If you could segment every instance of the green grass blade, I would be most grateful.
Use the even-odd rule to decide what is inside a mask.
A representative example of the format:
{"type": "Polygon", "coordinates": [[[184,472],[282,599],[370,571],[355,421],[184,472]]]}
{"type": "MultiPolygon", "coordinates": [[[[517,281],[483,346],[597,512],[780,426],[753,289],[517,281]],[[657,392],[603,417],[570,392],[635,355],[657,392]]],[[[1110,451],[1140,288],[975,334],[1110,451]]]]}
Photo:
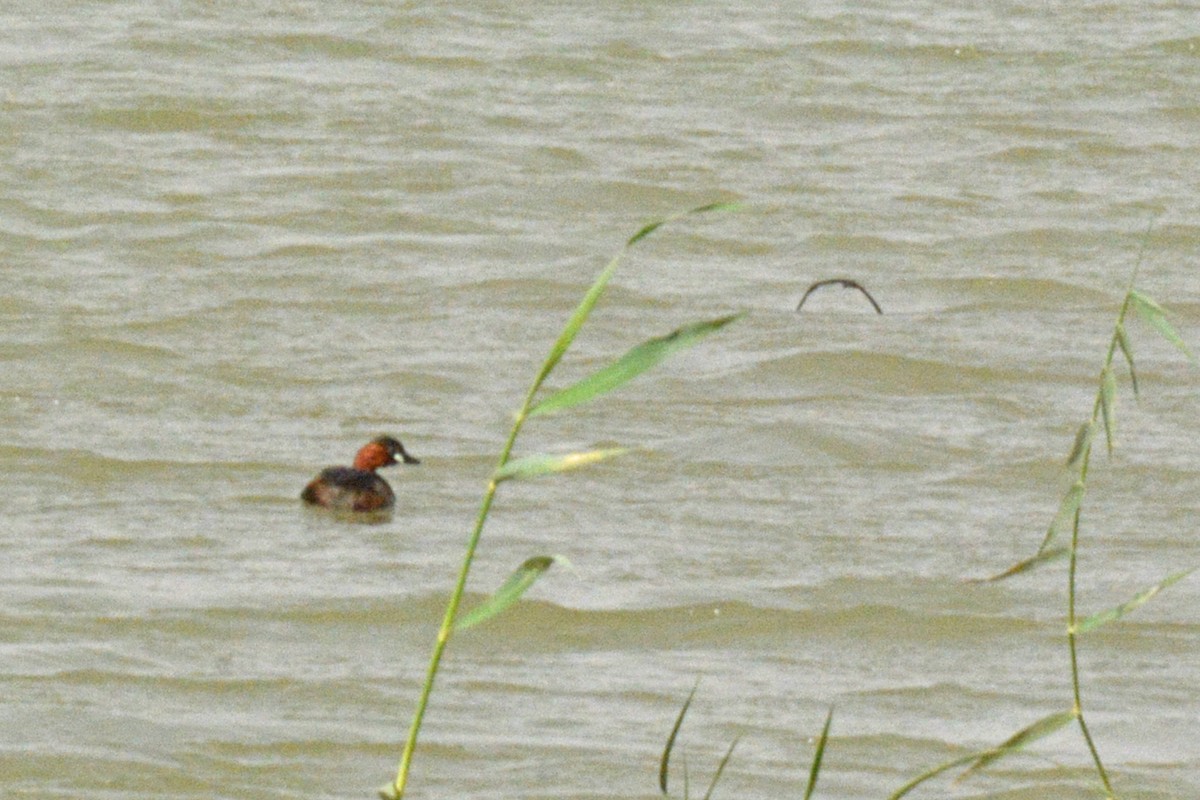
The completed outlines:
{"type": "Polygon", "coordinates": [[[1135,289],[1131,288],[1129,292],[1129,299],[1140,313],[1148,313],[1157,314],[1163,316],[1167,315],[1165,309],[1147,295],[1135,289]]]}
{"type": "Polygon", "coordinates": [[[626,243],[626,248],[631,247],[667,223],[674,221],[687,216],[715,211],[730,211],[739,209],[742,204],[734,202],[716,202],[697,207],[645,225],[634,234],[626,243]]]}
{"type": "Polygon", "coordinates": [[[827,741],[831,727],[833,715],[833,707],[830,708],[822,732],[818,741],[812,764],[810,770],[808,782],[804,796],[804,800],[810,800],[815,790],[827,741]]]}
{"type": "Polygon", "coordinates": [[[889,800],[898,800],[925,782],[952,769],[974,761],[987,751],[975,752],[946,762],[920,774],[902,786],[889,796],[889,800]]]}
{"type": "Polygon", "coordinates": [[[561,410],[581,404],[615,389],[656,365],[675,352],[693,346],[706,336],[718,330],[738,318],[740,313],[682,327],[664,336],[651,339],[633,348],[618,360],[569,387],[549,396],[527,412],[530,417],[561,410]]]}
{"type": "Polygon", "coordinates": [[[528,559],[513,572],[491,597],[458,619],[454,627],[456,631],[465,630],[497,615],[514,604],[537,579],[557,560],[552,556],[536,556],[528,559]]]}
{"type": "Polygon", "coordinates": [[[625,251],[625,248],[611,260],[597,277],[576,308],[553,345],[531,387],[529,394],[532,396],[566,353],[597,303],[615,272],[625,251]]]}
{"type": "Polygon", "coordinates": [[[1094,425],[1090,422],[1082,424],[1077,432],[1072,448],[1066,462],[1067,469],[1073,468],[1078,464],[1090,445],[1094,431],[1094,425]]]}
{"type": "Polygon", "coordinates": [[[1023,573],[1048,562],[1062,558],[1069,554],[1069,548],[1064,546],[1055,548],[1041,550],[1034,556],[1021,561],[1002,572],[986,578],[970,580],[971,583],[997,582],[1023,573]]]}
{"type": "Polygon", "coordinates": [[[1166,339],[1178,349],[1192,362],[1196,362],[1195,356],[1167,319],[1166,311],[1152,299],[1136,290],[1130,290],[1129,297],[1139,314],[1166,339]]]}
{"type": "Polygon", "coordinates": [[[1114,373],[1110,365],[1106,365],[1101,374],[1101,389],[1100,393],[1101,409],[1106,437],[1108,455],[1112,456],[1114,443],[1115,415],[1116,382],[1114,373]]]}
{"type": "Polygon", "coordinates": [[[1075,482],[1064,496],[1057,511],[1037,552],[1039,556],[1045,552],[1060,531],[1073,526],[1075,516],[1081,506],[1086,489],[1084,484],[1082,480],[1075,482]]]}
{"type": "Polygon", "coordinates": [[[732,755],[734,750],[740,739],[740,735],[734,738],[725,754],[719,763],[715,773],[707,791],[704,796],[704,800],[710,800],[717,784],[732,755]]]}
{"type": "Polygon", "coordinates": [[[1050,735],[1076,719],[1078,715],[1073,711],[1065,711],[1049,715],[1026,727],[1000,745],[980,755],[971,766],[960,776],[961,780],[981,770],[1012,753],[1019,751],[1032,742],[1050,735]]]}
{"type": "Polygon", "coordinates": [[[1077,627],[1077,633],[1085,633],[1098,628],[1120,618],[1144,604],[1162,590],[1193,573],[1195,568],[1173,574],[1162,581],[1138,594],[1126,603],[1111,609],[1091,615],[1080,622],[1077,627]]]}
{"type": "MultiPolygon", "coordinates": [[[[681,728],[683,721],[698,688],[700,682],[698,678],[685,701],[680,711],[669,735],[660,761],[659,778],[659,786],[663,795],[667,795],[668,787],[669,761],[677,736],[681,728]]],[[[685,798],[686,794],[686,763],[685,765],[685,798]]]]}
{"type": "Polygon", "coordinates": [[[611,448],[560,455],[539,454],[512,460],[508,462],[494,472],[492,478],[497,483],[512,479],[527,479],[571,470],[599,462],[628,452],[628,448],[611,448]]]}
{"type": "Polygon", "coordinates": [[[553,345],[531,387],[529,397],[533,395],[564,356],[593,310],[627,251],[663,225],[686,216],[712,211],[731,210],[738,206],[734,203],[711,203],[649,223],[637,231],[603,269],[576,308],[553,345]]]}
{"type": "Polygon", "coordinates": [[[1125,327],[1123,323],[1119,323],[1116,327],[1115,334],[1118,345],[1124,357],[1129,368],[1132,388],[1135,398],[1139,396],[1139,389],[1131,343],[1128,338],[1125,327]]]}

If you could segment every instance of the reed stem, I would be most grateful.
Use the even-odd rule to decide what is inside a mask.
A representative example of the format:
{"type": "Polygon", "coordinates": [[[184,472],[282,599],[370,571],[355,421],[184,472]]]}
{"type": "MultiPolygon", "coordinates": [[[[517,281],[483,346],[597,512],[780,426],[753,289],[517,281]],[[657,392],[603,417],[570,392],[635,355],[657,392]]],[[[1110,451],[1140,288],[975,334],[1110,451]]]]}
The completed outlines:
{"type": "MultiPolygon", "coordinates": [[[[451,636],[455,619],[466,587],[475,552],[479,543],[484,525],[498,487],[497,480],[491,479],[488,484],[465,553],[456,583],[437,634],[426,676],[399,764],[396,779],[379,794],[386,800],[400,800],[403,796],[419,734],[443,654],[451,636]]],[[[537,385],[527,394],[496,465],[498,469],[507,463],[524,422],[537,385]]]]}
{"type": "MultiPolygon", "coordinates": [[[[1073,518],[1072,533],[1069,551],[1067,636],[1070,659],[1073,699],[1073,710],[1078,724],[1108,798],[1115,798],[1115,794],[1097,747],[1086,722],[1083,706],[1078,654],[1077,573],[1080,532],[1081,508],[1076,508],[1073,518]]],[[[1101,384],[1094,403],[1091,421],[1094,430],[1104,412],[1104,376],[1111,368],[1130,303],[1133,286],[1132,281],[1121,306],[1107,352],[1101,375],[1101,384]]],[[[1090,464],[1092,445],[1089,440],[1082,455],[1079,479],[1079,483],[1086,485],[1090,464]]]]}

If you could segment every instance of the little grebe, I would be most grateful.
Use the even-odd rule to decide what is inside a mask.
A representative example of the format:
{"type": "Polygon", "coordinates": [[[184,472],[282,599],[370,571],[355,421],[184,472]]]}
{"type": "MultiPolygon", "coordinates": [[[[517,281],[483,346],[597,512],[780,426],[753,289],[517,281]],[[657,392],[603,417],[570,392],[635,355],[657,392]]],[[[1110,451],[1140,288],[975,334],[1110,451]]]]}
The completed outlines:
{"type": "Polygon", "coordinates": [[[393,506],[395,497],[391,488],[374,470],[398,463],[395,456],[400,456],[405,464],[420,464],[419,460],[406,452],[399,440],[387,436],[380,436],[367,444],[359,450],[351,467],[334,466],[325,469],[305,487],[300,498],[306,503],[341,511],[372,512],[388,510],[393,506]]]}

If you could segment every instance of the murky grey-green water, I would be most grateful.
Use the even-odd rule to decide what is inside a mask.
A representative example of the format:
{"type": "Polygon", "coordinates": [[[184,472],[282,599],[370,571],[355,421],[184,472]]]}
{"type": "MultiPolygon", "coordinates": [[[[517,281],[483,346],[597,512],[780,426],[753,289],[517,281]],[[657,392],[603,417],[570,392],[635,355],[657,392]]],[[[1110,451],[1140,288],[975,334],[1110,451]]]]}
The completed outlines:
{"type": "MultiPolygon", "coordinates": [[[[675,759],[678,797],[684,757],[696,793],[733,736],[742,736],[717,796],[800,797],[824,712],[837,707],[819,798],[882,798],[935,763],[993,744],[1070,702],[1062,564],[1002,584],[965,584],[1033,553],[1068,483],[1061,463],[1090,405],[1116,310],[1152,218],[1139,285],[1170,307],[1182,335],[1200,344],[1200,35],[1194,10],[1177,3],[734,4],[50,3],[0,10],[0,492],[0,796],[18,798],[365,798],[392,775],[439,617],[485,480],[522,393],[562,321],[606,259],[642,222],[712,200],[744,199],[743,212],[687,220],[645,242],[626,264],[554,385],[561,385],[639,341],[692,320],[745,309],[747,318],[602,403],[529,425],[519,452],[637,444],[641,453],[560,479],[503,487],[471,585],[477,599],[533,553],[566,555],[515,612],[453,641],[416,763],[412,797],[652,797],[659,752],[686,691],[703,677],[675,759]],[[402,506],[390,523],[356,526],[302,510],[296,496],[311,475],[381,431],[399,435],[424,464],[390,471],[402,506]],[[830,288],[792,312],[809,282],[856,277],[881,301],[881,317],[854,293],[830,288]]],[[[1096,460],[1084,515],[1080,610],[1107,608],[1200,557],[1200,374],[1143,324],[1131,323],[1143,398],[1121,389],[1116,458],[1096,460]]],[[[1083,642],[1084,694],[1099,749],[1123,798],[1200,796],[1200,589],[1193,578],[1083,642]]],[[[978,778],[928,784],[922,797],[1099,798],[1083,741],[1068,729],[978,778]]]]}

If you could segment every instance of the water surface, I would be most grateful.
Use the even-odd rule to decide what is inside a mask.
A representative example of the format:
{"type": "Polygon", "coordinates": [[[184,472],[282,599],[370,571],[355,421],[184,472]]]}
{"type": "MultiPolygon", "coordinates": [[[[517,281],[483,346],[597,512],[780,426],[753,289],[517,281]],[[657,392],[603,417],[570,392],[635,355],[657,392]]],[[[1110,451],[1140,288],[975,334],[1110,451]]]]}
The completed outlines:
{"type": "MultiPolygon", "coordinates": [[[[739,323],[603,402],[530,425],[519,452],[638,444],[640,453],[563,479],[503,487],[470,586],[478,599],[530,554],[566,555],[515,612],[454,640],[415,765],[413,797],[651,797],[662,741],[696,676],[702,684],[681,739],[695,790],[735,735],[743,735],[722,787],[727,796],[799,797],[826,708],[838,708],[819,797],[883,798],[916,774],[1070,705],[1061,565],[1004,584],[967,584],[1033,552],[1070,481],[1061,464],[1091,404],[1118,304],[1143,247],[1140,287],[1166,304],[1189,342],[1200,320],[1200,231],[1194,166],[1200,159],[1200,37],[1180,4],[810,4],[804,9],[658,3],[539,6],[300,2],[285,4],[57,4],[0,11],[2,77],[0,478],[6,507],[0,542],[0,781],[11,798],[363,798],[390,777],[476,504],[513,410],[562,321],[610,254],[645,221],[714,200],[745,200],[743,212],[689,220],[648,239],[625,266],[553,385],[560,386],[641,340],[698,318],[748,310],[739,323]],[[311,475],[382,431],[398,435],[424,463],[390,473],[402,507],[385,525],[353,525],[302,510],[296,496],[311,475]],[[869,287],[886,312],[878,317],[857,293],[828,288],[792,312],[809,282],[851,276],[869,287]]],[[[1142,323],[1131,324],[1143,397],[1133,403],[1123,372],[1115,458],[1096,460],[1084,515],[1081,610],[1102,610],[1200,558],[1195,532],[1200,484],[1195,370],[1142,323]]],[[[1084,641],[1082,664],[1090,723],[1122,798],[1183,798],[1200,794],[1197,585],[1193,579],[1084,641]]],[[[922,797],[1101,797],[1083,742],[1069,729],[993,771],[959,784],[933,782],[922,797]]]]}

